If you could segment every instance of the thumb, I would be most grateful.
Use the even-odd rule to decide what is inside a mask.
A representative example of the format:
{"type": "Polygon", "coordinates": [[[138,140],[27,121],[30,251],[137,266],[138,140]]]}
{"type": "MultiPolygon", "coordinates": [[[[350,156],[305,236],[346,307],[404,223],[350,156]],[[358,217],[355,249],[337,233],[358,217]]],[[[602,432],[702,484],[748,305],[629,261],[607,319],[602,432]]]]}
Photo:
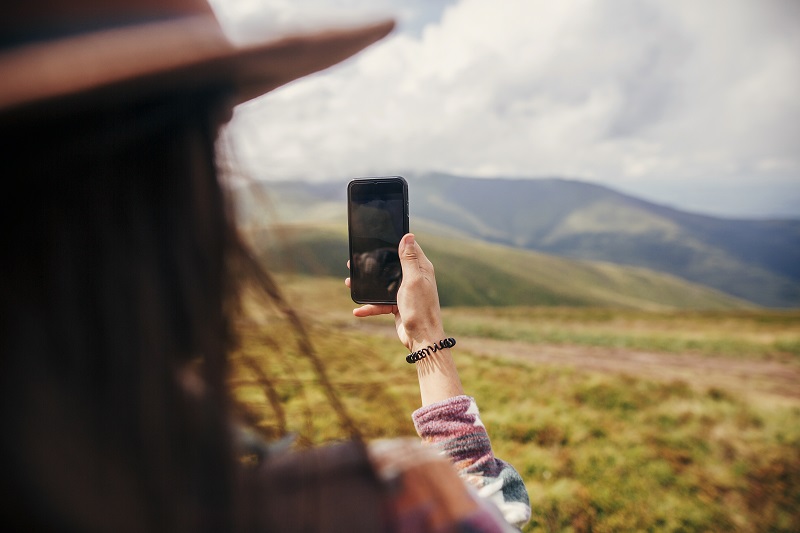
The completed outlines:
{"type": "Polygon", "coordinates": [[[399,248],[399,256],[404,277],[412,277],[418,275],[420,270],[419,261],[418,249],[416,245],[414,234],[408,233],[401,240],[399,248]]]}

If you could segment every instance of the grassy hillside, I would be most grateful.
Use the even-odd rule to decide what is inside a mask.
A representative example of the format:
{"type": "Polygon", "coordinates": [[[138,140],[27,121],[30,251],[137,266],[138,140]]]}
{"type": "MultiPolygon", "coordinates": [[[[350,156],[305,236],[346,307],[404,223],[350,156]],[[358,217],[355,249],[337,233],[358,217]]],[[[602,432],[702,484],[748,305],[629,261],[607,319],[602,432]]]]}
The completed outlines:
{"type": "MultiPolygon", "coordinates": [[[[637,266],[671,274],[693,282],[703,284],[761,305],[780,307],[800,307],[800,221],[782,220],[763,221],[729,220],[687,213],[634,198],[597,185],[561,179],[511,180],[497,179],[472,179],[434,174],[409,178],[412,227],[424,227],[441,236],[459,235],[572,258],[594,260],[637,266]]],[[[292,223],[313,221],[344,222],[345,204],[345,183],[311,184],[294,182],[263,185],[273,202],[270,209],[258,208],[251,192],[263,190],[261,186],[254,186],[241,196],[246,219],[275,220],[292,223]]]]}
{"type": "MultiPolygon", "coordinates": [[[[534,252],[454,237],[446,238],[420,233],[418,239],[437,268],[441,302],[445,306],[498,306],[543,305],[608,306],[638,309],[719,309],[748,307],[744,302],[707,288],[689,283],[672,276],[643,269],[604,263],[569,260],[534,252]]],[[[345,231],[339,224],[327,225],[301,225],[285,226],[272,230],[269,238],[265,232],[253,234],[253,239],[268,265],[277,271],[346,277],[347,243],[345,231]]]]}
{"type": "Polygon", "coordinates": [[[411,202],[419,214],[436,222],[451,226],[483,239],[575,258],[606,261],[637,266],[674,274],[684,279],[710,286],[762,305],[785,307],[800,307],[800,221],[758,221],[728,220],[687,213],[634,198],[597,185],[561,179],[535,180],[470,179],[444,175],[428,175],[410,180],[411,202]]]}
{"type": "MultiPolygon", "coordinates": [[[[616,532],[621,531],[798,531],[800,522],[800,398],[789,396],[780,402],[717,385],[644,377],[633,367],[619,373],[599,373],[553,363],[546,365],[505,357],[500,349],[491,358],[471,350],[465,341],[454,349],[465,389],[477,399],[496,454],[512,463],[523,477],[532,499],[533,519],[524,531],[616,532]]],[[[678,344],[663,345],[660,338],[709,339],[700,349],[688,347],[697,371],[708,375],[703,358],[726,355],[727,346],[741,343],[749,347],[732,354],[736,360],[777,364],[797,377],[800,364],[800,314],[751,311],[696,313],[649,312],[600,309],[528,308],[481,310],[454,308],[447,311],[447,328],[455,335],[507,337],[517,349],[528,346],[533,353],[545,349],[554,337],[533,337],[530,332],[549,332],[565,344],[587,350],[604,341],[623,347],[632,344],[655,354],[685,350],[678,344]],[[720,335],[728,340],[728,345],[714,342],[720,335]]],[[[353,306],[340,279],[290,276],[282,283],[304,320],[320,360],[324,361],[328,381],[366,439],[414,434],[409,413],[420,404],[414,371],[403,359],[405,350],[391,335],[391,319],[359,321],[348,313],[353,306]]],[[[231,384],[261,432],[274,439],[289,431],[298,434],[298,445],[336,440],[346,435],[312,362],[298,351],[286,321],[267,309],[241,325],[244,341],[231,384]]]]}

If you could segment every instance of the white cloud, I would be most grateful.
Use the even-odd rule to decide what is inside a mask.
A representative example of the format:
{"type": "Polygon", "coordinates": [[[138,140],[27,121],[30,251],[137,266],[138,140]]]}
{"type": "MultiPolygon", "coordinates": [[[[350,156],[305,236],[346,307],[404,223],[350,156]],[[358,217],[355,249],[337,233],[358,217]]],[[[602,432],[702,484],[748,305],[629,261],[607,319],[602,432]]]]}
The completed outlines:
{"type": "MultiPolygon", "coordinates": [[[[605,2],[586,0],[463,0],[443,8],[439,19],[415,33],[401,32],[339,67],[288,86],[238,109],[230,130],[244,162],[258,179],[346,177],[365,173],[438,170],[471,175],[559,175],[589,179],[629,189],[646,190],[648,183],[736,183],[775,182],[800,184],[800,105],[795,95],[800,91],[799,5],[791,1],[667,1],[617,0],[605,2]]],[[[375,3],[386,9],[391,0],[375,3]]]]}

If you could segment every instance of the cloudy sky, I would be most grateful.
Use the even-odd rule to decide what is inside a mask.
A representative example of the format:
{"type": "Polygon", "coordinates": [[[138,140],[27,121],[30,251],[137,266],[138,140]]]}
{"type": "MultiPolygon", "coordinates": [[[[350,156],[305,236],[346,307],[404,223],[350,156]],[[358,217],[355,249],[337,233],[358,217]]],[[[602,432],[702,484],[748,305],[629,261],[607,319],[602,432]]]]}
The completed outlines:
{"type": "Polygon", "coordinates": [[[213,0],[215,8],[231,36],[242,41],[270,33],[394,17],[400,25],[392,36],[343,64],[287,86],[239,107],[227,132],[242,166],[256,179],[342,180],[354,176],[438,171],[473,177],[565,177],[598,183],[679,208],[727,216],[800,216],[800,24],[800,2],[793,0],[557,0],[213,0]]]}

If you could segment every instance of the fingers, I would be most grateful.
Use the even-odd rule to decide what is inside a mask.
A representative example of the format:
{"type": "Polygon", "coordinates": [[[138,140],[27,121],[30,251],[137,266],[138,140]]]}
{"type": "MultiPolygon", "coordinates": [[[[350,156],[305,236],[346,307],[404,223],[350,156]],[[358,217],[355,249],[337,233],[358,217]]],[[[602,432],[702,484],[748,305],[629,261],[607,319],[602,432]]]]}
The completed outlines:
{"type": "Polygon", "coordinates": [[[389,314],[393,314],[395,310],[395,307],[391,305],[366,304],[353,310],[353,315],[357,317],[365,317],[382,315],[389,314]]]}

